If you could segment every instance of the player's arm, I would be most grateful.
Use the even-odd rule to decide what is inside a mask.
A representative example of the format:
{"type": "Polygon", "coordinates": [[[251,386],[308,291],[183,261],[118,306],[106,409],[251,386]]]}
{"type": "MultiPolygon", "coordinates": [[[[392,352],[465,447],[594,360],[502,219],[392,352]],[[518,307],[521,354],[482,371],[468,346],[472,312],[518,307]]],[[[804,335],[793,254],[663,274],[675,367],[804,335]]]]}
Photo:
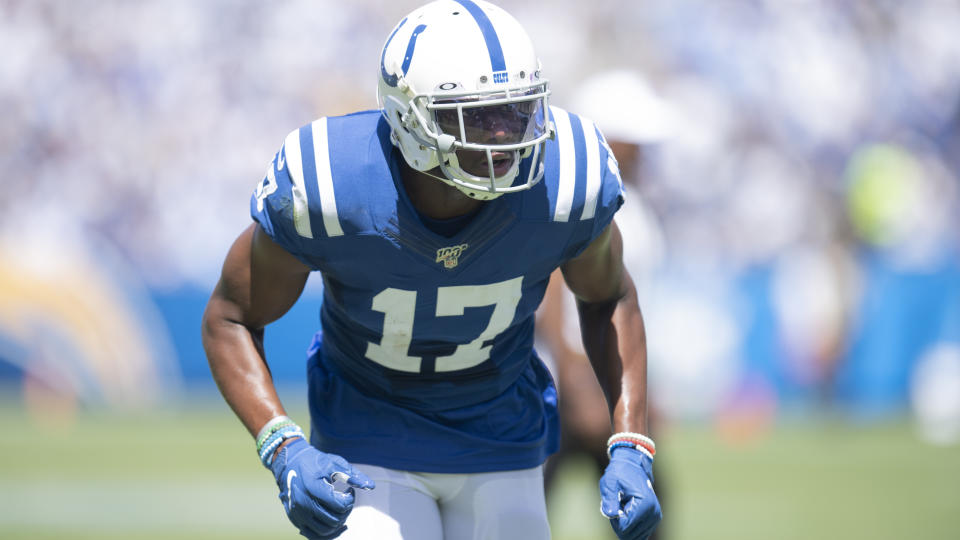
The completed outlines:
{"type": "Polygon", "coordinates": [[[238,237],[228,252],[219,281],[207,305],[202,322],[202,339],[214,379],[225,399],[250,433],[255,436],[269,420],[285,413],[277,394],[265,359],[263,343],[264,327],[286,313],[300,296],[310,272],[308,267],[269,238],[258,224],[253,224],[238,237]]]}
{"type": "Polygon", "coordinates": [[[622,238],[615,221],[611,223],[580,255],[561,266],[566,283],[576,297],[583,344],[607,400],[615,432],[647,433],[646,382],[646,345],[644,325],[633,282],[622,263],[622,238]]]}
{"type": "Polygon", "coordinates": [[[576,297],[584,348],[606,396],[615,433],[607,449],[610,461],[600,480],[600,508],[620,540],[643,540],[650,536],[661,517],[660,503],[653,489],[653,440],[647,437],[647,365],[646,338],[636,290],[623,264],[623,241],[615,221],[611,224],[579,255],[562,266],[563,275],[576,297]]]}
{"type": "MultiPolygon", "coordinates": [[[[258,223],[247,228],[238,238],[228,252],[221,276],[204,313],[202,328],[203,342],[214,378],[223,396],[251,434],[255,435],[269,422],[275,426],[285,426],[273,419],[286,414],[278,397],[265,359],[263,343],[264,327],[287,312],[301,295],[310,271],[308,267],[272,240],[258,223]]],[[[275,439],[279,446],[266,444],[260,459],[273,471],[288,518],[306,538],[334,538],[346,529],[345,521],[354,504],[354,492],[337,492],[333,485],[338,476],[345,479],[350,486],[369,489],[374,485],[371,480],[348,464],[342,457],[321,452],[302,439],[300,428],[296,426],[294,436],[275,439]]]]}
{"type": "Polygon", "coordinates": [[[610,519],[612,527],[620,540],[642,540],[648,538],[661,519],[660,505],[652,486],[653,442],[648,436],[646,401],[646,351],[644,326],[634,285],[622,262],[622,238],[616,225],[613,221],[583,252],[562,267],[565,279],[576,296],[584,346],[610,407],[615,434],[607,449],[612,458],[600,480],[601,512],[610,519]],[[636,444],[640,440],[649,447],[636,444]]]}

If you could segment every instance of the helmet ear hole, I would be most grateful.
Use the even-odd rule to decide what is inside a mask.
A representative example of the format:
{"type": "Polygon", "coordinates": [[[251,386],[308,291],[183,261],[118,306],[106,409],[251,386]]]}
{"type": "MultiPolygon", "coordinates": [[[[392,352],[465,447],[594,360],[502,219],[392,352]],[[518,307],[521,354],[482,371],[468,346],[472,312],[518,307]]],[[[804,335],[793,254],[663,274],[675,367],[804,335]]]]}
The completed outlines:
{"type": "Polygon", "coordinates": [[[401,111],[395,111],[396,121],[396,126],[402,127],[401,128],[405,131],[409,132],[409,130],[403,121],[403,118],[400,112],[401,111]]]}

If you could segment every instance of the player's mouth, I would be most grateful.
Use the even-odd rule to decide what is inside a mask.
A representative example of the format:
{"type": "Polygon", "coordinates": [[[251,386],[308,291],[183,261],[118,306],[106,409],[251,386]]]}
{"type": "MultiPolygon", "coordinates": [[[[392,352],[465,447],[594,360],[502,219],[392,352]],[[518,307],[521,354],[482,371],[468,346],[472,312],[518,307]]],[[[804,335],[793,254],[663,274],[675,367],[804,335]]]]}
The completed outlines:
{"type": "Polygon", "coordinates": [[[499,177],[504,175],[509,171],[513,164],[514,158],[514,152],[492,152],[492,162],[495,176],[499,177]]]}
{"type": "MultiPolygon", "coordinates": [[[[489,176],[489,168],[486,153],[482,151],[463,151],[459,156],[460,165],[463,170],[473,175],[485,178],[489,176]]],[[[515,156],[516,152],[505,152],[495,151],[491,153],[494,174],[497,178],[508,173],[514,163],[515,156]]]]}

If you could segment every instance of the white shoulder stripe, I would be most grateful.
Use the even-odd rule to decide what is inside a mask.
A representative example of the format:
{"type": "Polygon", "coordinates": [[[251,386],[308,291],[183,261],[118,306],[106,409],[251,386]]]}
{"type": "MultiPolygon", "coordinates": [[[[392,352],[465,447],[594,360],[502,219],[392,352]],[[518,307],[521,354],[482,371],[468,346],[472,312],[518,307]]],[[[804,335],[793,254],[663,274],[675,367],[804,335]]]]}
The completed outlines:
{"type": "Polygon", "coordinates": [[[344,234],[340,224],[338,215],[329,155],[327,121],[325,117],[312,122],[312,130],[318,187],[324,226],[328,236],[340,236],[344,234]]]}
{"type": "Polygon", "coordinates": [[[563,222],[568,221],[572,206],[575,191],[577,163],[572,130],[569,115],[566,111],[558,107],[551,107],[557,132],[557,136],[559,159],[559,177],[558,190],[553,220],[563,222]]]}
{"type": "Polygon", "coordinates": [[[586,164],[587,176],[586,197],[584,203],[584,207],[580,219],[584,220],[593,219],[596,210],[597,201],[601,187],[601,171],[599,147],[599,141],[597,136],[596,129],[592,121],[581,117],[581,123],[583,130],[585,140],[586,152],[586,164]]]}
{"type": "Polygon", "coordinates": [[[297,233],[306,238],[313,238],[310,221],[308,200],[304,182],[299,135],[299,130],[295,130],[286,137],[284,145],[285,160],[292,183],[292,195],[294,207],[294,223],[297,233]]]}

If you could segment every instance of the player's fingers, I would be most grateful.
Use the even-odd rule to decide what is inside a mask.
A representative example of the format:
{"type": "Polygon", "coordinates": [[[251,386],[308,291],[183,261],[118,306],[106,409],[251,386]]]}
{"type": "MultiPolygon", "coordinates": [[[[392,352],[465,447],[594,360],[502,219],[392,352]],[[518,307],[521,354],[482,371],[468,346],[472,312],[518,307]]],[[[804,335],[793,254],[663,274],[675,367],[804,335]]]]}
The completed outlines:
{"type": "Polygon", "coordinates": [[[660,511],[656,501],[648,498],[631,497],[624,506],[624,516],[621,518],[620,523],[622,534],[629,538],[647,538],[660,519],[660,511]]]}
{"type": "Polygon", "coordinates": [[[621,533],[619,523],[619,518],[611,518],[609,519],[612,530],[617,538],[620,538],[621,533]]]}
{"type": "Polygon", "coordinates": [[[349,486],[364,489],[372,489],[376,486],[373,481],[363,473],[353,467],[341,456],[333,455],[330,462],[329,472],[327,476],[328,481],[333,484],[340,482],[344,483],[349,486]]]}
{"type": "Polygon", "coordinates": [[[309,497],[318,504],[335,513],[349,512],[352,508],[354,503],[354,495],[350,491],[344,492],[338,491],[334,486],[332,482],[325,477],[307,479],[303,484],[304,490],[309,497]]]}
{"type": "Polygon", "coordinates": [[[357,469],[351,467],[346,472],[337,470],[330,474],[328,481],[333,484],[341,483],[351,487],[363,489],[367,490],[375,488],[375,484],[373,480],[357,469]]]}
{"type": "Polygon", "coordinates": [[[619,517],[619,504],[616,500],[612,498],[604,497],[601,502],[601,512],[605,517],[613,519],[619,517]]]}
{"type": "Polygon", "coordinates": [[[307,517],[316,516],[330,526],[342,524],[353,507],[353,499],[352,495],[336,492],[333,487],[325,482],[321,481],[315,483],[305,482],[300,490],[295,490],[291,495],[292,499],[287,512],[294,511],[307,517]]]}
{"type": "Polygon", "coordinates": [[[331,498],[310,497],[309,508],[312,514],[326,523],[330,525],[338,525],[343,523],[353,507],[352,500],[349,504],[345,504],[337,498],[337,492],[333,492],[331,498]]]}
{"type": "Polygon", "coordinates": [[[291,516],[291,520],[296,524],[302,535],[311,538],[329,538],[333,533],[344,525],[345,517],[339,520],[331,518],[328,512],[320,511],[316,508],[303,506],[298,509],[295,515],[291,516]]]}
{"type": "Polygon", "coordinates": [[[306,526],[298,526],[298,531],[300,535],[310,540],[324,540],[324,536],[318,533],[311,528],[306,526]]]}
{"type": "Polygon", "coordinates": [[[620,488],[619,483],[613,475],[604,475],[600,481],[601,503],[601,511],[603,515],[609,518],[614,518],[619,515],[620,507],[620,488]]]}
{"type": "Polygon", "coordinates": [[[634,529],[642,527],[652,519],[654,507],[648,499],[633,496],[625,507],[625,511],[629,518],[625,528],[634,529]]]}
{"type": "Polygon", "coordinates": [[[639,540],[648,540],[654,532],[660,520],[658,520],[642,528],[639,528],[637,533],[633,537],[639,540]]]}
{"type": "Polygon", "coordinates": [[[318,519],[314,519],[310,527],[323,538],[333,538],[346,526],[341,522],[332,525],[328,525],[318,519]]]}
{"type": "Polygon", "coordinates": [[[639,522],[639,518],[641,517],[642,510],[636,497],[629,497],[624,500],[620,521],[621,534],[629,535],[639,522]]]}
{"type": "Polygon", "coordinates": [[[349,513],[353,508],[355,501],[355,496],[352,488],[348,488],[347,491],[340,491],[332,487],[328,494],[321,500],[326,508],[335,513],[349,513]]]}
{"type": "Polygon", "coordinates": [[[350,486],[367,490],[375,488],[375,482],[362,472],[356,469],[351,467],[350,474],[346,480],[350,486]]]}
{"type": "Polygon", "coordinates": [[[338,511],[328,508],[321,504],[315,502],[311,509],[314,518],[325,526],[335,528],[341,526],[344,522],[349,514],[349,510],[345,511],[338,511]]]}
{"type": "Polygon", "coordinates": [[[341,456],[334,454],[328,454],[330,460],[329,463],[329,475],[341,474],[344,481],[353,473],[353,467],[341,456]]]}

